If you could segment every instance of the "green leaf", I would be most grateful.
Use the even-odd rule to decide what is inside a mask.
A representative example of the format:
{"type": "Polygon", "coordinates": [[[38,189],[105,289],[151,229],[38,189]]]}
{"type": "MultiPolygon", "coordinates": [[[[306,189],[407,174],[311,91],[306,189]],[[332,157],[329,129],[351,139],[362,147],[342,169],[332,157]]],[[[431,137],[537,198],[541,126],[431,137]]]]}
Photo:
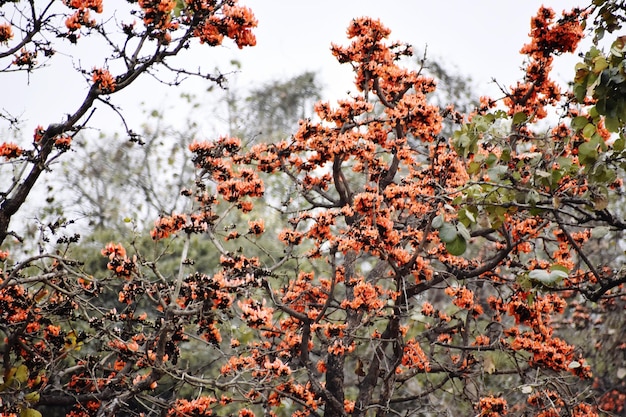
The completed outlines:
{"type": "Polygon", "coordinates": [[[545,285],[549,285],[555,283],[560,280],[567,277],[568,273],[558,269],[552,271],[540,270],[534,270],[530,271],[528,275],[531,280],[537,281],[545,285]]]}
{"type": "Polygon", "coordinates": [[[594,124],[590,123],[589,123],[583,128],[582,133],[585,138],[591,138],[596,132],[596,127],[594,124]]]}
{"type": "Polygon", "coordinates": [[[506,148],[502,150],[502,152],[500,158],[503,162],[509,162],[511,159],[511,154],[510,156],[511,150],[507,148],[506,148]]]}
{"type": "Polygon", "coordinates": [[[498,161],[498,157],[495,154],[491,153],[490,153],[485,162],[485,164],[489,167],[491,167],[494,163],[498,161]]]}
{"type": "Polygon", "coordinates": [[[431,225],[434,229],[440,229],[442,226],[444,222],[444,216],[441,214],[433,218],[431,225]]]}
{"type": "Polygon", "coordinates": [[[528,275],[530,279],[538,281],[545,283],[549,282],[549,272],[545,270],[537,269],[536,269],[529,272],[528,275]]]}
{"type": "Polygon", "coordinates": [[[471,235],[469,231],[464,224],[460,223],[458,223],[457,226],[458,235],[464,238],[464,240],[468,241],[471,239],[471,235]]]}
{"type": "Polygon", "coordinates": [[[558,185],[559,181],[563,178],[564,174],[564,170],[562,169],[555,169],[552,171],[551,180],[551,187],[558,185]]]}
{"type": "Polygon", "coordinates": [[[439,236],[440,240],[446,243],[448,243],[454,241],[457,237],[457,228],[453,225],[449,223],[443,223],[443,224],[439,230],[439,236]]]}
{"type": "Polygon", "coordinates": [[[527,121],[528,120],[528,116],[522,111],[520,112],[518,112],[513,115],[512,123],[516,125],[519,125],[527,121]]]}
{"type": "Polygon", "coordinates": [[[530,204],[534,206],[537,202],[539,202],[541,198],[540,194],[534,189],[532,189],[526,194],[525,199],[527,204],[530,204]]]}
{"type": "Polygon", "coordinates": [[[593,70],[595,73],[599,73],[603,71],[604,69],[608,68],[609,64],[604,56],[598,56],[593,60],[594,66],[593,70]]]}
{"type": "Polygon", "coordinates": [[[580,160],[581,163],[586,164],[589,162],[594,162],[598,157],[598,153],[596,144],[589,142],[584,142],[578,148],[580,160]]]}
{"type": "Polygon", "coordinates": [[[568,273],[569,272],[558,269],[554,269],[550,272],[549,276],[551,280],[558,281],[568,277],[568,273]]]}
{"type": "Polygon", "coordinates": [[[611,132],[618,132],[619,130],[619,120],[616,118],[610,117],[606,117],[605,120],[605,125],[607,129],[611,132]]]}
{"type": "Polygon", "coordinates": [[[42,417],[42,414],[38,411],[34,409],[29,408],[25,408],[20,411],[20,417],[42,417]]]}
{"type": "Polygon", "coordinates": [[[467,173],[471,175],[476,173],[479,172],[481,165],[481,164],[475,161],[471,161],[468,166],[467,173]]]}
{"type": "Polygon", "coordinates": [[[557,158],[557,162],[562,169],[566,171],[570,169],[573,163],[572,159],[569,157],[565,157],[561,156],[557,158]]]}
{"type": "Polygon", "coordinates": [[[446,243],[446,249],[451,255],[456,256],[461,256],[465,252],[467,247],[467,243],[465,239],[461,236],[457,236],[457,238],[451,241],[446,243]]]}
{"type": "Polygon", "coordinates": [[[25,400],[30,403],[33,404],[37,403],[40,399],[40,393],[36,391],[34,391],[29,393],[24,396],[24,400],[25,400]]]}
{"type": "Polygon", "coordinates": [[[502,165],[496,165],[489,169],[488,169],[487,173],[489,177],[492,181],[497,181],[501,180],[503,176],[509,172],[509,170],[508,166],[502,165]]]}
{"type": "Polygon", "coordinates": [[[584,98],[585,98],[587,89],[586,90],[586,85],[576,84],[573,89],[575,97],[576,97],[577,101],[582,102],[583,102],[584,98]]]}
{"type": "Polygon", "coordinates": [[[15,378],[18,382],[23,383],[27,381],[29,373],[28,368],[26,365],[22,364],[23,365],[18,366],[15,374],[15,378]]]}
{"type": "Polygon", "coordinates": [[[565,273],[566,275],[569,274],[569,269],[561,264],[555,263],[550,266],[550,270],[553,271],[561,271],[565,273]]]}
{"type": "Polygon", "coordinates": [[[578,116],[573,119],[571,123],[572,128],[577,131],[583,128],[588,122],[587,117],[582,116],[578,116]]]}
{"type": "Polygon", "coordinates": [[[175,17],[180,16],[182,11],[185,7],[185,2],[182,0],[176,0],[176,4],[174,10],[173,9],[173,14],[175,17]]]}

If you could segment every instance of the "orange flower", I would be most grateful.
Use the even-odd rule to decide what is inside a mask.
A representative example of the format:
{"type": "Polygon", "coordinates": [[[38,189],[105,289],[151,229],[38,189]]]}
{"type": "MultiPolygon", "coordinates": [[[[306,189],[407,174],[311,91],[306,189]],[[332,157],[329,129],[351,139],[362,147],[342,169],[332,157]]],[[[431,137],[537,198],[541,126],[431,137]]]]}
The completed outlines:
{"type": "Polygon", "coordinates": [[[72,141],[72,137],[65,135],[63,135],[56,138],[55,139],[55,146],[61,150],[65,150],[69,149],[72,141]]]}
{"type": "Polygon", "coordinates": [[[116,87],[116,80],[108,70],[99,68],[94,68],[92,72],[92,79],[95,85],[97,85],[100,90],[103,94],[108,94],[114,92],[116,87]]]}
{"type": "Polygon", "coordinates": [[[433,312],[435,311],[431,303],[425,302],[422,307],[421,312],[421,313],[426,316],[430,316],[435,313],[433,312]]]}
{"type": "Polygon", "coordinates": [[[111,242],[111,243],[107,244],[106,246],[101,252],[102,255],[109,258],[109,259],[113,259],[115,257],[122,257],[122,258],[126,256],[126,251],[124,247],[120,244],[115,244],[111,242]]]}
{"type": "Polygon", "coordinates": [[[0,25],[0,44],[6,44],[7,42],[13,38],[13,34],[11,25],[7,23],[3,23],[1,24],[0,25]]]}
{"type": "Polygon", "coordinates": [[[213,411],[211,407],[214,404],[218,402],[216,398],[209,396],[201,396],[193,400],[179,399],[169,411],[167,415],[169,417],[183,417],[191,415],[200,416],[209,416],[213,415],[213,411]]]}
{"type": "Polygon", "coordinates": [[[4,157],[7,160],[17,158],[21,156],[23,152],[22,148],[13,143],[7,142],[0,144],[0,157],[4,157]]]}
{"type": "Polygon", "coordinates": [[[187,221],[187,217],[182,214],[173,214],[170,216],[163,217],[155,221],[155,228],[151,230],[150,234],[153,240],[158,240],[163,239],[168,237],[172,234],[176,233],[182,229],[186,225],[187,221]]]}
{"type": "Polygon", "coordinates": [[[355,405],[355,401],[353,401],[345,399],[344,402],[344,409],[346,413],[352,413],[354,410],[355,405]]]}
{"type": "Polygon", "coordinates": [[[264,232],[265,228],[263,219],[258,219],[260,220],[252,221],[248,221],[249,228],[248,232],[249,234],[260,235],[264,232]]]}
{"type": "Polygon", "coordinates": [[[30,68],[34,67],[38,63],[35,59],[37,55],[37,52],[31,52],[22,47],[19,55],[15,55],[15,58],[12,64],[22,67],[22,66],[26,66],[30,68]]]}
{"type": "Polygon", "coordinates": [[[482,417],[499,417],[508,414],[508,409],[506,400],[502,398],[498,397],[488,396],[490,397],[484,397],[479,400],[478,407],[480,413],[479,416],[482,417]]]}

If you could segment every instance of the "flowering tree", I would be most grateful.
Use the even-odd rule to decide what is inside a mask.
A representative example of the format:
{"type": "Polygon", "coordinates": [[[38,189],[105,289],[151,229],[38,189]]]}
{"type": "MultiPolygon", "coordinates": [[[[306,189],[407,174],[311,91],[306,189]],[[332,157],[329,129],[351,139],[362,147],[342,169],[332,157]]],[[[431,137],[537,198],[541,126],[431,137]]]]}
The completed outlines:
{"type": "MultiPolygon", "coordinates": [[[[397,61],[411,52],[406,45],[383,42],[390,32],[375,19],[357,19],[348,27],[349,47],[332,47],[339,62],[352,64],[358,93],[334,107],[325,102],[315,106],[320,122],[305,120],[290,140],[256,146],[246,153],[238,139],[226,138],[190,146],[202,180],[195,192],[196,212],[162,218],[152,232],[156,239],[181,231],[207,233],[222,255],[223,272],[205,278],[231,296],[218,302],[235,312],[256,334],[251,343],[230,340],[231,351],[218,379],[224,392],[245,385],[237,399],[277,412],[288,401],[296,414],[355,415],[413,411],[438,413],[429,397],[451,391],[455,401],[490,417],[514,412],[544,415],[592,415],[596,410],[619,411],[591,396],[585,398],[583,381],[593,374],[578,350],[559,336],[559,327],[569,320],[561,317],[569,306],[584,306],[583,298],[611,305],[623,303],[623,277],[604,259],[592,259],[593,237],[590,232],[603,223],[620,232],[618,217],[608,209],[614,191],[622,189],[617,170],[608,171],[606,160],[618,157],[607,143],[611,136],[588,99],[564,94],[549,77],[553,56],[575,50],[584,33],[580,22],[587,13],[577,9],[557,20],[552,10],[542,8],[532,21],[531,42],[521,50],[528,56],[525,78],[505,93],[503,109],[491,110],[497,102],[488,98],[449,141],[438,136],[443,114],[426,100],[435,87],[433,80],[399,66],[397,61]],[[261,258],[232,250],[220,242],[218,225],[231,206],[248,213],[263,194],[262,174],[283,176],[293,184],[291,195],[277,199],[290,224],[278,236],[286,248],[278,254],[272,245],[261,258]],[[562,123],[548,133],[533,132],[533,123],[547,117],[547,109],[564,103],[572,128],[562,123]]],[[[218,318],[208,324],[206,338],[218,344],[222,338],[218,318]]],[[[262,220],[250,220],[248,236],[264,232],[262,220]]],[[[179,301],[188,309],[196,303],[191,295],[179,301]]],[[[451,107],[443,115],[463,120],[451,107]]],[[[229,241],[242,237],[237,230],[224,237],[229,241]]]]}
{"type": "MultiPolygon", "coordinates": [[[[80,58],[73,62],[76,73],[83,76],[89,87],[84,99],[66,110],[66,117],[45,127],[39,125],[27,143],[1,142],[0,147],[2,185],[0,193],[0,257],[4,263],[9,255],[7,249],[9,235],[21,242],[21,225],[10,222],[23,209],[42,176],[63,153],[71,149],[74,136],[88,127],[96,105],[105,105],[117,112],[126,127],[126,121],[112,100],[115,95],[147,75],[156,76],[165,83],[175,85],[190,76],[198,76],[219,84],[224,77],[179,66],[176,58],[197,42],[212,47],[220,45],[225,38],[230,38],[241,48],[254,45],[256,41],[251,30],[256,26],[256,20],[249,9],[238,5],[236,0],[208,1],[143,0],[120,3],[117,9],[107,9],[101,0],[76,0],[40,2],[30,1],[0,1],[0,58],[2,73],[25,72],[29,77],[43,67],[57,62],[57,58],[71,56],[77,46],[87,45],[98,62],[93,68],[82,68],[80,58]]],[[[77,271],[78,264],[70,262],[59,252],[52,254],[43,252],[11,264],[5,264],[1,275],[3,378],[0,390],[0,410],[33,416],[32,404],[90,407],[90,401],[100,401],[108,413],[116,413],[135,392],[116,397],[116,390],[81,398],[77,393],[91,392],[83,387],[75,392],[63,389],[71,377],[77,378],[75,362],[68,354],[83,343],[82,335],[89,327],[89,319],[102,316],[96,312],[102,308],[82,298],[74,298],[78,287],[65,283],[68,270],[74,278],[80,277],[81,285],[89,287],[90,277],[77,271]],[[84,308],[87,316],[73,317],[72,306],[84,308]],[[44,386],[51,394],[41,393],[42,401],[37,399],[44,386]]],[[[21,120],[3,109],[0,118],[11,126],[19,127],[21,120]]],[[[98,346],[80,354],[92,359],[102,352],[98,346]]],[[[77,242],[78,235],[58,237],[58,244],[77,242]]],[[[141,138],[127,126],[127,132],[132,142],[141,143],[141,138]]],[[[101,290],[91,287],[85,295],[92,298],[101,290]]],[[[55,235],[63,224],[52,224],[49,230],[55,235]]],[[[106,355],[95,361],[108,368],[106,355]]]]}
{"type": "MultiPolygon", "coordinates": [[[[198,179],[181,193],[190,199],[191,210],[159,217],[151,234],[156,243],[154,256],[114,242],[102,249],[109,275],[94,277],[63,254],[72,239],[62,240],[50,263],[29,260],[8,264],[1,284],[2,316],[4,377],[0,397],[9,412],[36,415],[47,407],[61,407],[68,415],[165,414],[170,416],[233,415],[357,416],[418,415],[506,415],[573,416],[616,415],[624,411],[624,384],[602,391],[605,381],[623,379],[626,370],[592,368],[580,350],[565,338],[571,325],[589,331],[592,316],[606,317],[625,308],[623,254],[600,239],[602,232],[619,241],[624,228],[619,205],[624,147],[620,76],[626,48],[619,38],[607,55],[593,48],[577,68],[573,93],[564,92],[549,78],[554,55],[576,51],[586,17],[602,12],[604,1],[596,6],[557,15],[543,7],[531,21],[531,42],[521,50],[527,57],[524,80],[503,91],[503,100],[482,99],[480,107],[467,116],[428,103],[437,81],[400,64],[412,51],[407,44],[387,42],[390,31],[374,18],[353,19],[348,29],[349,45],[331,47],[339,62],[353,66],[357,92],[334,105],[322,102],[315,106],[318,120],[303,120],[291,139],[245,147],[241,140],[230,136],[190,145],[198,179]],[[220,255],[218,270],[201,270],[189,256],[188,245],[197,234],[220,255]],[[178,272],[166,274],[158,267],[170,240],[184,241],[178,272]],[[537,125],[552,110],[563,111],[556,126],[545,133],[537,125]],[[444,117],[460,124],[452,139],[439,135],[444,117]],[[266,195],[265,181],[279,179],[281,195],[266,195]],[[265,227],[271,214],[284,221],[279,231],[265,227]],[[116,293],[117,304],[103,303],[103,293],[116,293]]],[[[611,326],[614,332],[625,328],[619,317],[611,326]]]]}
{"type": "MultiPolygon", "coordinates": [[[[92,14],[104,14],[103,0],[76,0],[40,5],[31,0],[19,3],[1,2],[0,45],[7,47],[0,52],[5,72],[24,71],[29,73],[54,60],[57,47],[63,48],[63,44],[56,44],[50,39],[61,38],[73,44],[87,42],[109,54],[101,57],[101,67],[76,69],[92,82],[86,96],[73,110],[69,109],[64,119],[47,127],[36,127],[31,148],[25,148],[14,143],[2,143],[0,155],[16,167],[13,182],[4,182],[0,210],[0,244],[10,234],[16,235],[9,227],[10,220],[20,209],[41,175],[58,154],[70,149],[73,136],[86,127],[96,103],[100,102],[115,108],[110,100],[113,95],[128,87],[139,77],[159,69],[171,71],[174,76],[172,83],[179,83],[179,78],[194,75],[220,82],[222,77],[175,67],[171,61],[196,40],[210,46],[220,45],[225,37],[233,39],[240,48],[256,44],[251,29],[256,26],[256,21],[249,9],[237,5],[236,1],[191,1],[178,4],[175,0],[140,1],[128,11],[128,20],[121,22],[111,15],[99,22],[92,14]],[[141,18],[139,25],[133,15],[141,18]],[[43,57],[44,63],[37,61],[43,57]]],[[[9,114],[0,114],[4,119],[14,123],[19,121],[9,114]]],[[[128,128],[131,139],[138,140],[137,136],[128,128]]]]}

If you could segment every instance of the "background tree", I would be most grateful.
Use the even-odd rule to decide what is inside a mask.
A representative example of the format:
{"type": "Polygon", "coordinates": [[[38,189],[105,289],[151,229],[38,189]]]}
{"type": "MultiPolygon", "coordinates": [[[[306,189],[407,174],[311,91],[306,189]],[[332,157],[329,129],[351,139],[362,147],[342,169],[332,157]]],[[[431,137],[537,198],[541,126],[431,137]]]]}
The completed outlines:
{"type": "MultiPolygon", "coordinates": [[[[568,302],[575,307],[585,298],[610,304],[622,299],[623,277],[605,266],[599,272],[586,254],[591,228],[616,217],[606,210],[604,192],[622,187],[616,176],[585,168],[609,134],[597,126],[581,134],[577,119],[572,120],[574,131],[561,124],[548,134],[532,131],[532,123],[547,117],[546,107],[561,105],[561,91],[549,77],[553,55],[573,51],[583,35],[580,9],[556,19],[552,10],[542,8],[532,22],[532,41],[522,49],[528,56],[525,79],[507,91],[503,103],[506,110],[489,111],[496,102],[487,98],[450,142],[440,137],[441,115],[426,99],[436,86],[433,80],[397,66],[396,61],[411,51],[403,44],[384,45],[388,30],[373,19],[355,19],[347,32],[354,43],[332,49],[339,61],[352,64],[360,93],[334,107],[322,102],[315,107],[322,124],[304,120],[293,138],[242,152],[238,139],[229,138],[191,145],[195,161],[220,198],[205,201],[201,197],[211,186],[203,184],[196,199],[200,205],[187,222],[174,223],[180,217],[166,217],[153,233],[163,235],[197,225],[217,243],[216,231],[205,212],[218,218],[224,201],[246,211],[263,190],[259,172],[282,176],[295,184],[295,191],[284,210],[292,216],[281,236],[287,253],[275,259],[249,258],[218,243],[224,269],[218,277],[238,283],[234,297],[242,319],[258,332],[253,342],[245,346],[234,343],[239,352],[222,367],[223,389],[246,381],[239,400],[274,411],[290,400],[299,414],[352,415],[412,412],[430,414],[446,412],[429,401],[430,394],[443,399],[451,390],[457,412],[481,414],[594,415],[594,410],[612,412],[597,398],[584,396],[585,386],[576,381],[591,378],[590,368],[578,351],[559,336],[568,302]],[[471,243],[484,249],[470,258],[462,257],[471,243]]],[[[570,117],[579,103],[569,100],[564,117],[570,117]]]]}

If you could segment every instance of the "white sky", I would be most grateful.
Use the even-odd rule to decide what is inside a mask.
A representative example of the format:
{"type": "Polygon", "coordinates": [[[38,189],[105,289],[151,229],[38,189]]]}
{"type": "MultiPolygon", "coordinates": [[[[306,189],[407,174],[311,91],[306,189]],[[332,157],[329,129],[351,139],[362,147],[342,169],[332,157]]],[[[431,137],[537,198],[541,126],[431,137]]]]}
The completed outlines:
{"type": "MultiPolygon", "coordinates": [[[[240,0],[241,4],[249,6],[258,18],[259,26],[256,30],[257,46],[240,50],[229,41],[222,48],[211,48],[206,45],[193,45],[187,58],[194,69],[199,61],[207,68],[229,69],[228,61],[234,58],[243,64],[236,84],[244,88],[265,81],[293,76],[307,70],[318,71],[325,89],[324,99],[336,100],[352,89],[352,76],[348,65],[339,65],[329,51],[330,43],[347,44],[346,29],[352,18],[363,16],[378,18],[393,31],[389,40],[398,40],[412,44],[418,51],[427,46],[429,56],[472,77],[477,87],[476,95],[498,95],[497,87],[490,81],[495,77],[504,87],[513,84],[521,75],[519,68],[524,58],[517,52],[528,39],[530,18],[543,2],[559,13],[580,3],[575,0],[542,1],[530,0],[442,0],[438,1],[398,0],[318,0],[312,1],[240,0]]],[[[39,124],[45,125],[60,121],[66,114],[75,110],[87,91],[87,84],[79,78],[74,82],[70,77],[72,66],[79,62],[88,69],[102,61],[96,48],[88,46],[86,37],[74,48],[73,56],[55,57],[53,65],[40,73],[36,72],[28,78],[23,72],[0,77],[3,92],[0,96],[0,108],[25,119],[23,135],[30,141],[33,129],[39,124]],[[29,88],[23,89],[28,80],[29,88]]],[[[191,91],[201,96],[206,86],[189,82],[178,89],[167,89],[152,81],[143,81],[111,97],[113,102],[121,106],[134,130],[138,130],[143,117],[139,103],[147,103],[151,107],[173,109],[171,119],[184,119],[184,115],[176,114],[176,99],[181,91],[191,91]]],[[[122,132],[122,126],[109,109],[102,105],[93,120],[104,133],[122,132]]],[[[561,80],[571,79],[576,57],[563,57],[554,76],[561,80]]],[[[0,131],[6,127],[0,121],[0,131]]],[[[105,6],[116,3],[110,0],[105,6]]]]}
{"type": "MultiPolygon", "coordinates": [[[[310,69],[320,71],[331,95],[340,95],[350,88],[351,74],[347,65],[340,66],[329,52],[330,43],[347,44],[346,29],[352,18],[363,16],[378,18],[392,31],[390,38],[412,44],[418,51],[428,47],[428,56],[439,59],[463,73],[470,74],[480,88],[487,88],[493,78],[507,86],[519,77],[522,60],[519,50],[529,39],[530,19],[542,4],[553,8],[558,13],[581,3],[573,0],[546,1],[526,0],[442,0],[438,1],[398,0],[328,0],[306,1],[245,0],[258,17],[257,46],[241,54],[243,64],[243,80],[292,75],[310,69]]],[[[572,66],[566,66],[564,70],[573,72],[572,66]]],[[[564,73],[565,79],[572,76],[564,73]]]]}

